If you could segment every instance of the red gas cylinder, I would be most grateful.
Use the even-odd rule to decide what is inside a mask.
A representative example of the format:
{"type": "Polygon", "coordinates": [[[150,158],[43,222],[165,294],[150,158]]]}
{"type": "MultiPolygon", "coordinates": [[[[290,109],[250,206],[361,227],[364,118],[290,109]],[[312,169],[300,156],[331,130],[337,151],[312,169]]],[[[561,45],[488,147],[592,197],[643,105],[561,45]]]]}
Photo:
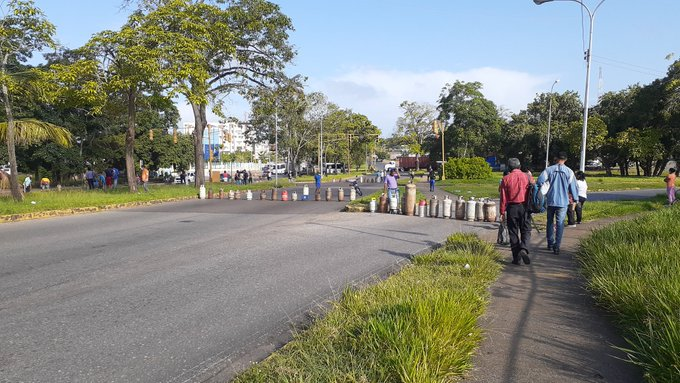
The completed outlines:
{"type": "Polygon", "coordinates": [[[283,190],[281,195],[281,199],[282,201],[286,201],[290,200],[288,198],[288,194],[287,190],[283,190]]]}

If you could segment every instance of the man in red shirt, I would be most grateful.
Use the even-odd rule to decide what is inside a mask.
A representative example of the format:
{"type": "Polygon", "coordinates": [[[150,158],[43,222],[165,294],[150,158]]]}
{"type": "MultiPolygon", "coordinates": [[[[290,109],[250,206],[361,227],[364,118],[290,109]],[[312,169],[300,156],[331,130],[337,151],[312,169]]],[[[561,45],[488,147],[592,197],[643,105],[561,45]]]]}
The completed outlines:
{"type": "Polygon", "coordinates": [[[529,178],[526,173],[522,172],[520,168],[520,161],[516,158],[509,158],[508,163],[509,173],[502,179],[500,191],[500,207],[501,219],[507,219],[507,223],[513,259],[512,263],[518,265],[520,257],[525,264],[530,264],[529,251],[527,245],[530,239],[531,231],[529,213],[526,209],[526,201],[529,178]]]}

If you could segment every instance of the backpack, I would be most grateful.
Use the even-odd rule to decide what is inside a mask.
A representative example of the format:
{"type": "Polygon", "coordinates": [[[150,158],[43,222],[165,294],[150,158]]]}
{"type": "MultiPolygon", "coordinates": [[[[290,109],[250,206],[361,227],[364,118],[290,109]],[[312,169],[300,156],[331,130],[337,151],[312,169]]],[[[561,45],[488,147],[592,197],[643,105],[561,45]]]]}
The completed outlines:
{"type": "Polygon", "coordinates": [[[528,212],[533,213],[542,213],[546,211],[546,201],[545,194],[541,190],[536,183],[532,184],[530,181],[527,188],[526,205],[528,212]]]}

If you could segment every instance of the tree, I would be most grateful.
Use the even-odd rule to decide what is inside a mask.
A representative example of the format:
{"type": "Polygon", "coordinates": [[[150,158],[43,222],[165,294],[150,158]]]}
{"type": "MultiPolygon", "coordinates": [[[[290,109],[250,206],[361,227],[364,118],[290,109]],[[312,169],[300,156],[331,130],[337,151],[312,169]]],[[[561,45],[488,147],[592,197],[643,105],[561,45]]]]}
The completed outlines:
{"type": "Polygon", "coordinates": [[[262,0],[230,0],[226,8],[200,1],[178,0],[167,0],[160,5],[147,2],[152,9],[146,17],[147,32],[160,45],[167,82],[172,84],[171,94],[179,93],[185,96],[194,113],[194,133],[195,163],[197,171],[196,186],[204,183],[203,133],[207,124],[207,107],[212,104],[215,113],[223,117],[221,97],[235,91],[243,93],[251,86],[265,86],[283,77],[282,72],[285,64],[293,58],[294,52],[288,41],[288,31],[293,29],[289,18],[280,12],[278,5],[262,0]]]}
{"type": "MultiPolygon", "coordinates": [[[[19,62],[24,62],[32,57],[32,53],[45,47],[55,45],[52,37],[56,29],[45,17],[41,10],[35,7],[32,0],[8,0],[5,16],[0,21],[0,83],[1,101],[3,105],[6,119],[6,130],[5,137],[11,170],[10,179],[10,187],[12,195],[15,201],[21,201],[23,197],[19,190],[17,175],[16,155],[15,146],[15,134],[16,122],[14,117],[12,104],[15,95],[20,94],[24,97],[38,97],[38,89],[33,87],[34,82],[30,73],[12,72],[12,65],[19,62]]],[[[30,122],[25,124],[30,127],[30,122]]]]}
{"type": "Polygon", "coordinates": [[[448,146],[445,150],[459,157],[476,156],[485,156],[490,152],[494,152],[500,149],[499,142],[500,132],[503,121],[500,117],[500,112],[493,102],[485,98],[481,92],[482,84],[478,82],[472,82],[468,83],[457,80],[453,85],[447,84],[440,94],[438,109],[440,113],[439,119],[447,122],[445,129],[445,142],[448,146]]]}
{"type": "Polygon", "coordinates": [[[416,167],[419,171],[419,156],[424,154],[423,144],[428,136],[432,136],[432,123],[436,118],[436,111],[433,105],[427,104],[421,104],[414,102],[404,101],[399,105],[403,112],[403,116],[399,117],[396,124],[397,128],[395,135],[404,137],[405,141],[410,146],[410,152],[416,154],[416,167]]]}

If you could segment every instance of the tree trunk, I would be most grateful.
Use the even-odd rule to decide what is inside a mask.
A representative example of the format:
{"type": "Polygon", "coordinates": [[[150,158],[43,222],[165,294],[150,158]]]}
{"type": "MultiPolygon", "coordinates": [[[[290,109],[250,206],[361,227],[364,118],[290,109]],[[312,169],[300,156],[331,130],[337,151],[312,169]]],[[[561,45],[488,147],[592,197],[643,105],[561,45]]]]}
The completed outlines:
{"type": "Polygon", "coordinates": [[[636,161],[635,163],[637,176],[640,176],[640,166],[639,161],[636,161]]]}
{"type": "Polygon", "coordinates": [[[419,153],[416,152],[416,171],[419,171],[420,170],[419,165],[419,153]]]}
{"type": "Polygon", "coordinates": [[[205,185],[204,157],[203,138],[203,133],[207,125],[206,106],[205,104],[197,104],[191,101],[191,104],[195,119],[193,136],[194,134],[195,160],[195,186],[205,185]]]}
{"type": "MultiPolygon", "coordinates": [[[[2,95],[7,121],[7,130],[6,135],[8,154],[8,158],[10,163],[11,173],[9,176],[11,193],[14,200],[20,203],[23,199],[23,194],[19,188],[16,160],[15,143],[15,123],[13,117],[8,88],[4,81],[2,84],[2,95]]],[[[4,76],[6,73],[6,67],[9,55],[5,54],[3,57],[0,72],[4,76]]]]}
{"type": "Polygon", "coordinates": [[[136,120],[136,89],[133,88],[128,90],[128,119],[126,135],[125,157],[126,167],[126,174],[130,192],[132,193],[137,192],[136,172],[135,168],[134,151],[136,120]]]}

